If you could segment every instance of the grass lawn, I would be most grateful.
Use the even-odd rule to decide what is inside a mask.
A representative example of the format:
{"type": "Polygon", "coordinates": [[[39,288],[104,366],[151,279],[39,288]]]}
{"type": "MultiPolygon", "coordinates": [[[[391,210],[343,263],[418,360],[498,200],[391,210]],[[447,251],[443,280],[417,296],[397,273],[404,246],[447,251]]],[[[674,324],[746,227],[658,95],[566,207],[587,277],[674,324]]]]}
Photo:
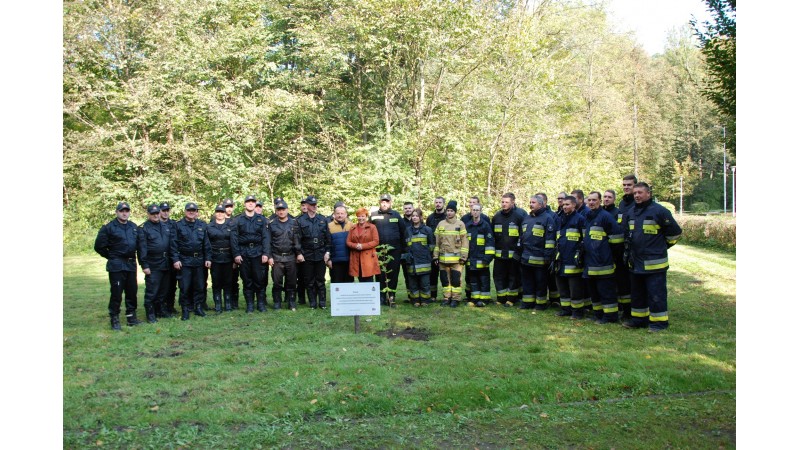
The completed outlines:
{"type": "MultiPolygon", "coordinates": [[[[554,309],[537,313],[495,306],[484,308],[414,308],[405,303],[401,280],[400,307],[361,319],[362,333],[355,334],[351,317],[330,317],[329,311],[307,309],[249,314],[242,310],[183,321],[176,318],[130,328],[114,333],[107,322],[108,281],[103,259],[98,256],[64,256],[63,391],[63,444],[65,448],[392,448],[727,448],[736,446],[736,370],[736,256],[679,244],[670,250],[670,329],[658,334],[554,317],[554,309]],[[427,340],[402,339],[404,330],[427,334],[427,340]]],[[[139,319],[143,320],[143,278],[139,290],[139,319]]]]}

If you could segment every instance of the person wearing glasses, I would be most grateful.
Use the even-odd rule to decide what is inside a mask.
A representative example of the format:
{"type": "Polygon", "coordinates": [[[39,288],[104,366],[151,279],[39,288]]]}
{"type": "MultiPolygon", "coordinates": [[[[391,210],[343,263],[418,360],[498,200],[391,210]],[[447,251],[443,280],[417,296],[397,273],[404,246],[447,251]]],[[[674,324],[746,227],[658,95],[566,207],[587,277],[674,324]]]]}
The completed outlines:
{"type": "Polygon", "coordinates": [[[110,298],[108,308],[112,330],[121,330],[119,319],[123,291],[125,294],[125,301],[127,322],[128,326],[134,326],[140,323],[136,317],[137,301],[137,276],[136,259],[138,236],[138,228],[135,223],[129,220],[130,212],[130,205],[126,202],[119,202],[116,208],[116,218],[101,227],[95,241],[94,250],[103,257],[107,259],[106,270],[109,274],[110,290],[110,298]]]}
{"type": "Polygon", "coordinates": [[[145,276],[145,288],[144,305],[147,323],[157,323],[157,317],[173,317],[166,310],[166,306],[164,302],[167,292],[169,277],[172,269],[169,255],[171,236],[171,229],[167,223],[160,220],[160,209],[158,204],[152,204],[147,207],[148,219],[139,228],[138,253],[139,263],[145,276]]]}

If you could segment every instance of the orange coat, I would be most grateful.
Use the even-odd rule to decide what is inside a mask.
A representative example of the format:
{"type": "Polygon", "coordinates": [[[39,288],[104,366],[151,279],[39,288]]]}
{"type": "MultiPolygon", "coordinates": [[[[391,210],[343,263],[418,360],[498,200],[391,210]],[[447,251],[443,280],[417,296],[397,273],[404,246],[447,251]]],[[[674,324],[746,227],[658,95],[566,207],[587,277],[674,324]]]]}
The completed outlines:
{"type": "Polygon", "coordinates": [[[350,250],[350,258],[349,275],[356,277],[367,277],[380,274],[380,269],[375,248],[379,243],[379,237],[377,229],[373,224],[366,222],[362,228],[360,225],[354,225],[349,232],[346,244],[350,250]],[[355,250],[358,243],[362,244],[362,250],[355,250]]]}

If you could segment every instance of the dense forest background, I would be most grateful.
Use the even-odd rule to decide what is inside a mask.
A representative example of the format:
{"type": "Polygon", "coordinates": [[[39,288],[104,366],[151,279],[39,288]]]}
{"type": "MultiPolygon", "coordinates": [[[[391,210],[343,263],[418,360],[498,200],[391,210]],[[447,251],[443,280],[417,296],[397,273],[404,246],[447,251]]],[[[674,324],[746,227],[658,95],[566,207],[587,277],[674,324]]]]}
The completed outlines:
{"type": "Polygon", "coordinates": [[[730,165],[735,165],[735,121],[708,95],[711,53],[703,51],[692,26],[675,30],[662,54],[650,56],[628,35],[613,32],[603,7],[579,1],[413,0],[215,0],[137,1],[64,1],[63,34],[63,191],[65,240],[95,232],[123,198],[138,208],[155,201],[196,202],[209,214],[224,196],[240,201],[250,193],[264,200],[269,212],[270,198],[284,196],[295,213],[301,196],[315,194],[324,213],[339,199],[354,207],[376,205],[379,193],[390,192],[399,202],[411,200],[430,212],[435,195],[464,202],[475,194],[494,212],[502,192],[511,191],[523,198],[542,189],[554,198],[557,191],[619,189],[621,177],[629,172],[652,184],[658,200],[678,204],[683,179],[684,207],[722,209],[723,126],[730,165]]]}

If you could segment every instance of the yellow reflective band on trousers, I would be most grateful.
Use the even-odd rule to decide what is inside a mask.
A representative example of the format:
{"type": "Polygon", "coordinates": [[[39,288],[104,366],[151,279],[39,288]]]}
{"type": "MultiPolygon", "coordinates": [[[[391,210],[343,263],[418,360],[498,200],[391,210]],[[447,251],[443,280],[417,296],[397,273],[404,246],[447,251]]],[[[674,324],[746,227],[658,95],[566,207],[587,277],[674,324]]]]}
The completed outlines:
{"type": "Polygon", "coordinates": [[[594,276],[609,275],[614,273],[615,268],[614,264],[610,266],[601,266],[591,267],[593,266],[588,267],[588,276],[594,276]]]}
{"type": "MultiPolygon", "coordinates": [[[[509,250],[508,253],[508,258],[513,258],[515,251],[513,250],[509,250]]],[[[501,257],[502,253],[502,250],[498,250],[495,250],[495,256],[497,257],[501,257]]]]}
{"type": "Polygon", "coordinates": [[[613,244],[617,244],[624,243],[624,234],[615,234],[613,235],[609,235],[609,243],[613,244]]]}
{"type": "Polygon", "coordinates": [[[481,260],[477,262],[477,264],[473,267],[477,269],[482,269],[490,267],[490,264],[481,260]]]}
{"type": "Polygon", "coordinates": [[[534,301],[534,297],[531,293],[531,295],[527,295],[523,294],[522,301],[525,303],[533,303],[534,301]]]}
{"type": "Polygon", "coordinates": [[[656,270],[665,268],[669,267],[668,258],[660,258],[662,259],[648,260],[644,260],[644,270],[656,270]]]}
{"type": "Polygon", "coordinates": [[[495,248],[493,247],[485,247],[484,254],[487,255],[494,255],[495,253],[495,248]]]}
{"type": "Polygon", "coordinates": [[[620,295],[618,298],[618,303],[621,304],[630,304],[631,302],[631,298],[629,294],[627,295],[620,295]]]}
{"type": "Polygon", "coordinates": [[[655,313],[651,313],[650,316],[650,321],[653,322],[661,322],[668,321],[668,313],[669,312],[665,311],[663,312],[655,313]]]}
{"type": "Polygon", "coordinates": [[[583,272],[583,269],[573,265],[565,265],[564,268],[564,273],[567,274],[579,274],[583,272]]]}
{"type": "Polygon", "coordinates": [[[430,263],[427,263],[423,264],[413,265],[414,270],[417,274],[426,273],[427,273],[431,271],[431,265],[430,263]]]}
{"type": "Polygon", "coordinates": [[[569,307],[571,304],[571,299],[569,298],[561,298],[560,301],[560,305],[563,307],[569,307]]]}
{"type": "Polygon", "coordinates": [[[536,257],[532,256],[527,259],[528,264],[542,266],[546,264],[546,261],[544,257],[536,257]]]}
{"type": "Polygon", "coordinates": [[[555,248],[556,244],[556,241],[552,240],[546,240],[545,243],[545,247],[546,249],[555,248]]]}
{"type": "Polygon", "coordinates": [[[548,299],[546,298],[540,297],[536,297],[536,303],[540,305],[545,305],[548,303],[548,299]]]}
{"type": "Polygon", "coordinates": [[[613,313],[618,312],[618,307],[617,303],[612,305],[602,305],[603,312],[606,313],[613,313]]]}
{"type": "Polygon", "coordinates": [[[647,317],[650,315],[649,308],[637,309],[633,308],[632,307],[631,312],[632,317],[647,317]]]}

